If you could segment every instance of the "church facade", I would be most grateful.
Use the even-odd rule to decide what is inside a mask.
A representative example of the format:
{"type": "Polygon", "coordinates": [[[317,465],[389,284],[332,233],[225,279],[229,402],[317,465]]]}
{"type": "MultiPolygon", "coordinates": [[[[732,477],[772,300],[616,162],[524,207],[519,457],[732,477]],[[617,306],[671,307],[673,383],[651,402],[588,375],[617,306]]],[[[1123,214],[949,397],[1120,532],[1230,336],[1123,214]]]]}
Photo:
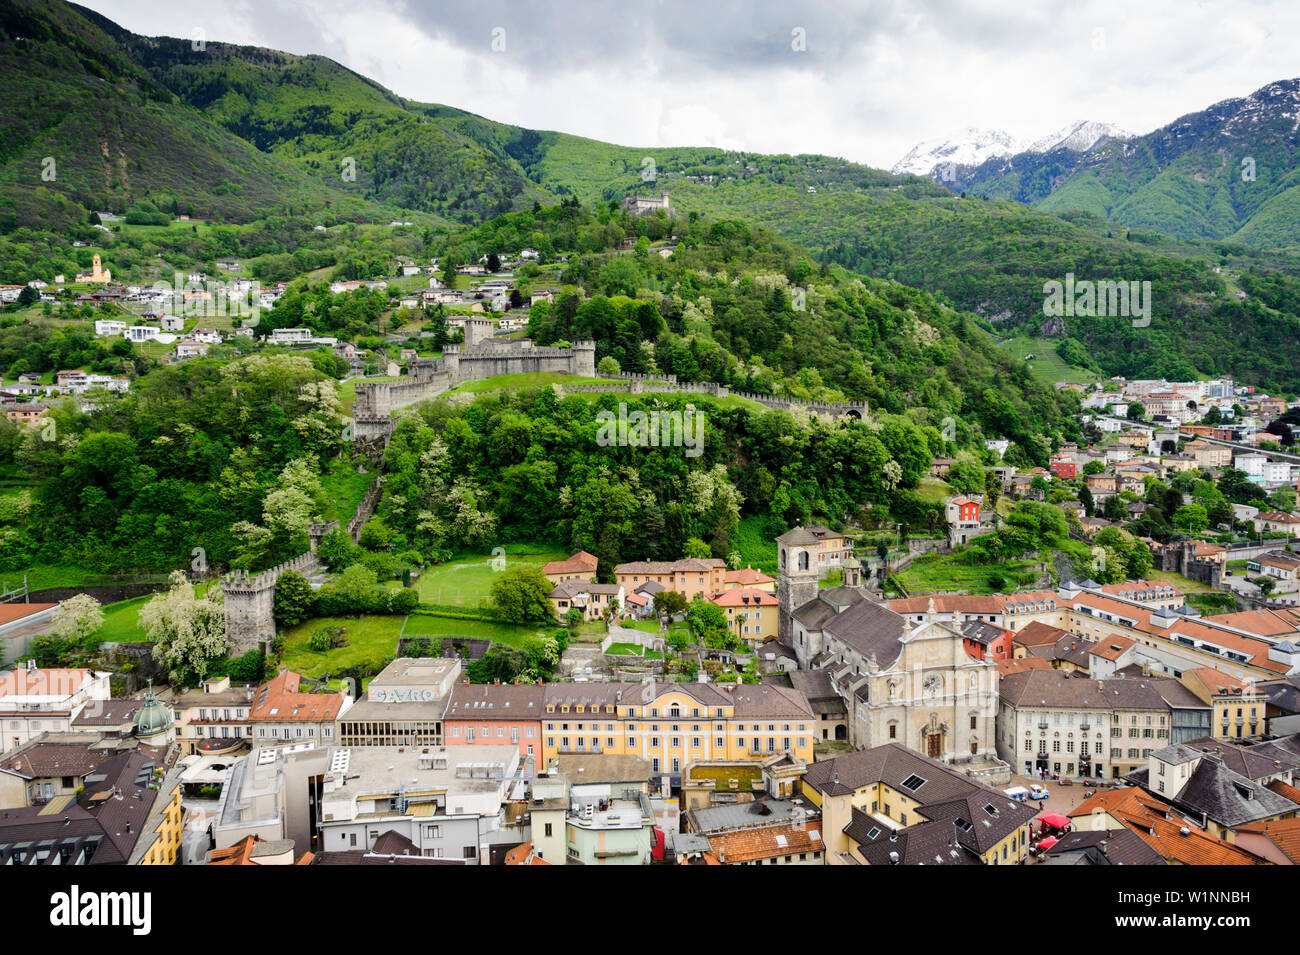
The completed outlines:
{"type": "Polygon", "coordinates": [[[848,712],[849,740],[858,749],[897,743],[954,766],[991,785],[1003,785],[1010,779],[1010,767],[996,756],[995,724],[998,707],[998,671],[992,661],[980,661],[967,654],[961,633],[938,621],[932,607],[923,620],[907,619],[885,606],[861,581],[861,564],[853,557],[843,562],[844,585],[821,589],[816,562],[817,536],[798,526],[778,539],[779,641],[793,651],[800,669],[826,669],[848,712]]]}

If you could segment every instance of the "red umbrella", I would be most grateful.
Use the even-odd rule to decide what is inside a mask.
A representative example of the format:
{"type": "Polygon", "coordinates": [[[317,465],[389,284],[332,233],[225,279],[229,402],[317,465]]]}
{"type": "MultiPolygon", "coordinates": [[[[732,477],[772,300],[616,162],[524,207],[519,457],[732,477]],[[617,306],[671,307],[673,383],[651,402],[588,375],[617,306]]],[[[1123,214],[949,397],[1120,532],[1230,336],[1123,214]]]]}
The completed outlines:
{"type": "Polygon", "coordinates": [[[1037,846],[1039,850],[1044,851],[1048,850],[1060,841],[1055,836],[1050,836],[1038,842],[1037,846]]]}
{"type": "Polygon", "coordinates": [[[1071,825],[1071,819],[1058,813],[1048,812],[1037,817],[1038,821],[1042,822],[1051,827],[1060,829],[1065,828],[1071,825]]]}

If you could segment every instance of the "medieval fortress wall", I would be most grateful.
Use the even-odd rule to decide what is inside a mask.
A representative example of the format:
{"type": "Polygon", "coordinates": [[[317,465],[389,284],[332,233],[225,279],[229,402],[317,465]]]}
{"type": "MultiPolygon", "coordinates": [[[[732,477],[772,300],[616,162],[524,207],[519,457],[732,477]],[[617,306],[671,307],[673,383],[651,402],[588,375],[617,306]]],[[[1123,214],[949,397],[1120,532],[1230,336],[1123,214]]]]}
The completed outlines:
{"type": "Polygon", "coordinates": [[[408,364],[409,374],[399,382],[358,384],[354,409],[354,434],[361,440],[391,431],[390,415],[393,411],[433,398],[463,383],[505,374],[556,373],[591,378],[596,376],[594,341],[579,341],[571,348],[537,347],[530,340],[492,341],[493,327],[488,318],[465,320],[465,344],[445,346],[442,359],[415,359],[408,364]]]}

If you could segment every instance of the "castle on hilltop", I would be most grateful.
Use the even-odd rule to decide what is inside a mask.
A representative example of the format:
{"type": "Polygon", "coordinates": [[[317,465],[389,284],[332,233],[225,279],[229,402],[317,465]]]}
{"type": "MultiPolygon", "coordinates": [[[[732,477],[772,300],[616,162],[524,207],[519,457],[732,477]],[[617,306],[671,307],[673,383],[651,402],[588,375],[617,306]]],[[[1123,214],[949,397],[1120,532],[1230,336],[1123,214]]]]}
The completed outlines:
{"type": "Polygon", "coordinates": [[[621,204],[622,211],[641,216],[661,211],[668,215],[672,215],[668,193],[663,193],[659,197],[641,196],[627,196],[622,199],[621,204]]]}
{"type": "Polygon", "coordinates": [[[568,348],[538,347],[529,339],[493,341],[493,324],[488,318],[469,316],[464,322],[464,344],[444,346],[442,359],[415,358],[408,363],[408,374],[397,382],[357,384],[354,411],[354,434],[359,439],[380,436],[391,431],[391,412],[430,399],[464,382],[500,375],[550,372],[592,378],[596,375],[594,341],[580,341],[568,348]]]}

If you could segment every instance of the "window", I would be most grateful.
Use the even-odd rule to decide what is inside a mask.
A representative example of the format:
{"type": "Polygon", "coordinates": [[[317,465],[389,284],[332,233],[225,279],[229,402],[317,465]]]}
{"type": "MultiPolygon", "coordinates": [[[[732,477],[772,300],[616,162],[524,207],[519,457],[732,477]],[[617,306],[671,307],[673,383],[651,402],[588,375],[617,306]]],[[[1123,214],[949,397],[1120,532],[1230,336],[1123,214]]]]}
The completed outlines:
{"type": "Polygon", "coordinates": [[[912,774],[901,782],[902,787],[912,792],[916,792],[925,784],[926,780],[918,775],[912,774]]]}

